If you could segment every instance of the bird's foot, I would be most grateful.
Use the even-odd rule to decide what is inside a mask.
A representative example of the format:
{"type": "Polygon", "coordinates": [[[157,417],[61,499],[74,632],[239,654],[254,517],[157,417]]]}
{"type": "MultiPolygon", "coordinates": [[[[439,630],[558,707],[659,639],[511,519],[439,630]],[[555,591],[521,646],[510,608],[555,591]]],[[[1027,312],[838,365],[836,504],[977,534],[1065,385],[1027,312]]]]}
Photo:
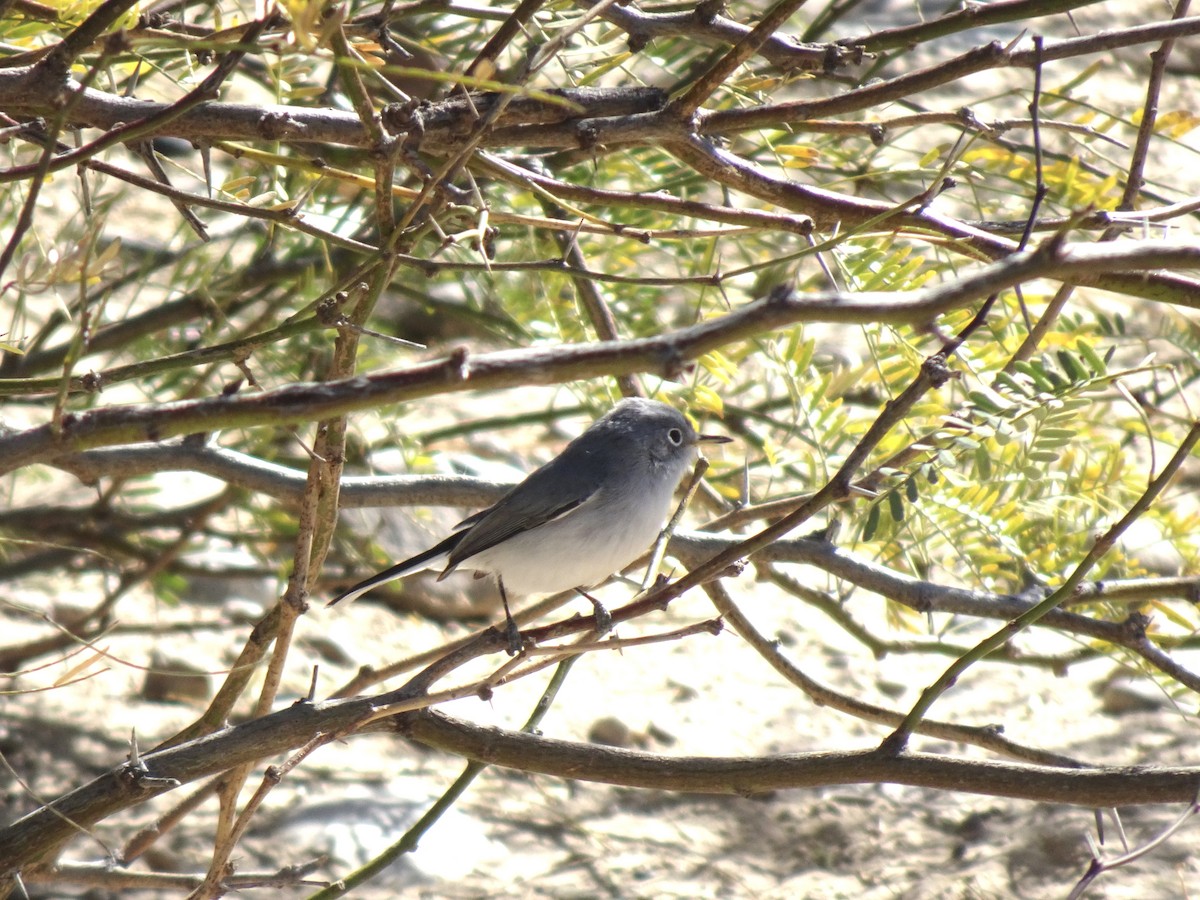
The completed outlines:
{"type": "Polygon", "coordinates": [[[578,592],[592,604],[594,610],[595,626],[596,633],[601,636],[609,632],[613,627],[612,615],[600,601],[583,590],[578,592]]]}
{"type": "Polygon", "coordinates": [[[521,653],[523,649],[523,640],[516,622],[509,614],[506,618],[504,631],[507,643],[506,649],[509,656],[515,656],[521,653]]]}

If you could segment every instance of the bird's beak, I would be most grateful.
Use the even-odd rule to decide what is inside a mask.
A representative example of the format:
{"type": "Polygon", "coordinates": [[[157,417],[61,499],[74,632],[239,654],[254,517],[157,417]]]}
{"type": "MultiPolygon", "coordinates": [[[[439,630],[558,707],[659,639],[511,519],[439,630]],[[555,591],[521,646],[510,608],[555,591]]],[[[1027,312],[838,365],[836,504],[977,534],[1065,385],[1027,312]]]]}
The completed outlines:
{"type": "Polygon", "coordinates": [[[726,436],[718,435],[701,434],[697,436],[697,443],[728,443],[733,441],[733,438],[726,436]]]}

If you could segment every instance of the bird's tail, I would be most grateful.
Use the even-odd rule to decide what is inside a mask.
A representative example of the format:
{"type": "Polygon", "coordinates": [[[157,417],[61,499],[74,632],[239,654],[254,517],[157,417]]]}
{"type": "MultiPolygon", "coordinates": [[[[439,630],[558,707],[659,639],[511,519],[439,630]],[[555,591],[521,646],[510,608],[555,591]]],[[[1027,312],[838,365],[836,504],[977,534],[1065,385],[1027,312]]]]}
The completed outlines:
{"type": "Polygon", "coordinates": [[[461,539],[462,533],[456,532],[428,550],[394,565],[357,584],[328,601],[327,606],[332,606],[343,601],[353,601],[373,588],[377,586],[415,572],[421,571],[432,567],[444,560],[461,539]]]}

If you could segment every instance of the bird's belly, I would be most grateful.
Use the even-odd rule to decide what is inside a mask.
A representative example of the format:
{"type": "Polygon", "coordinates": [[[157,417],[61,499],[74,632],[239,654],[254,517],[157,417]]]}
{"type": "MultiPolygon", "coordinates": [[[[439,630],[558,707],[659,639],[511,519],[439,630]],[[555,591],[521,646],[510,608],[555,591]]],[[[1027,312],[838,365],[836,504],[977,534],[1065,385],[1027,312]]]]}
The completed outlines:
{"type": "Polygon", "coordinates": [[[585,505],[567,515],[515,536],[464,561],[461,567],[497,573],[509,595],[523,596],[554,593],[578,587],[592,587],[625,567],[650,547],[660,531],[670,507],[671,494],[664,499],[645,495],[606,505],[602,514],[585,505]]]}

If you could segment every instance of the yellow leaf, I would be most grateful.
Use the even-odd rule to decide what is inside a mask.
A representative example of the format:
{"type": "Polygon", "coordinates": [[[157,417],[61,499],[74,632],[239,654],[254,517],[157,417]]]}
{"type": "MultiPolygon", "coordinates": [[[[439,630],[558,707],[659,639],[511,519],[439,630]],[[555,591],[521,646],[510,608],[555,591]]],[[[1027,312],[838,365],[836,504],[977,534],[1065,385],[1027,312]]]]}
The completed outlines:
{"type": "MultiPolygon", "coordinates": [[[[326,92],[327,88],[323,86],[312,85],[293,88],[287,92],[288,99],[293,101],[314,98],[320,96],[326,92]]],[[[374,58],[367,58],[367,63],[381,65],[384,63],[374,58]]]]}
{"type": "Polygon", "coordinates": [[[588,86],[599,80],[610,71],[620,66],[634,54],[627,52],[623,52],[616,55],[607,60],[591,66],[579,81],[578,86],[588,86]]]}
{"type": "Polygon", "coordinates": [[[774,148],[778,154],[785,156],[813,161],[819,160],[819,154],[811,145],[794,144],[792,145],[779,145],[774,148]]]}
{"type": "Polygon", "coordinates": [[[773,467],[777,465],[778,457],[778,451],[775,442],[768,437],[763,440],[762,448],[769,465],[773,467]]]}
{"type": "Polygon", "coordinates": [[[255,183],[257,179],[256,176],[241,176],[227,181],[221,186],[220,190],[227,193],[235,193],[241,189],[255,183]]]}
{"type": "Polygon", "coordinates": [[[725,355],[719,351],[712,351],[701,356],[698,361],[701,367],[707,372],[723,384],[727,385],[731,384],[738,370],[737,366],[725,355]]]}
{"type": "Polygon", "coordinates": [[[803,169],[820,162],[820,154],[813,147],[806,145],[779,145],[773,149],[783,158],[781,163],[784,168],[803,169]]]}
{"type": "Polygon", "coordinates": [[[712,412],[720,416],[723,412],[723,402],[719,394],[709,388],[702,385],[696,385],[693,390],[694,405],[701,409],[712,412]]]}
{"type": "Polygon", "coordinates": [[[921,167],[927,167],[940,157],[943,152],[944,145],[939,144],[930,148],[921,158],[918,164],[921,167]]]}
{"type": "Polygon", "coordinates": [[[1200,117],[1185,110],[1175,110],[1160,115],[1155,122],[1155,131],[1165,133],[1174,138],[1179,138],[1200,125],[1200,117]]]}
{"type": "Polygon", "coordinates": [[[763,76],[763,77],[751,78],[738,82],[737,87],[741,90],[749,92],[774,90],[783,80],[778,77],[763,76]]]}
{"type": "Polygon", "coordinates": [[[93,260],[92,265],[93,269],[100,269],[117,256],[121,248],[121,243],[119,237],[110,242],[97,257],[93,260]]]}
{"type": "MultiPolygon", "coordinates": [[[[60,675],[54,682],[55,686],[59,686],[72,680],[79,674],[92,667],[94,663],[104,659],[106,654],[104,650],[97,650],[92,653],[75,665],[60,675]]],[[[101,671],[108,671],[106,667],[101,671]]]]}

